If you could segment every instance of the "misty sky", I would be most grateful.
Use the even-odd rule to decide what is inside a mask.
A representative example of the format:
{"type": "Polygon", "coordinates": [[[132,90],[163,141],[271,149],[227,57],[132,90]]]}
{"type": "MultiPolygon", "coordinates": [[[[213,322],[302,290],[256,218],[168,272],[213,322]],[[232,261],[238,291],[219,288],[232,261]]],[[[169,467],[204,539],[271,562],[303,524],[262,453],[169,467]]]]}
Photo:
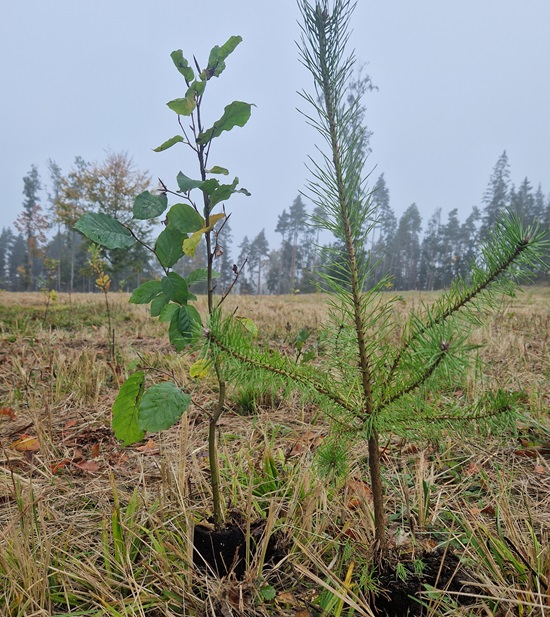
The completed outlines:
{"type": "MultiPolygon", "coordinates": [[[[235,239],[275,229],[278,214],[289,207],[308,177],[304,165],[317,137],[295,108],[304,106],[296,91],[310,88],[310,77],[297,60],[298,11],[294,0],[257,1],[109,0],[22,0],[3,2],[0,25],[1,93],[0,227],[10,225],[21,209],[23,178],[34,162],[47,180],[46,160],[53,159],[67,172],[77,154],[87,160],[101,160],[107,152],[128,151],[137,165],[174,188],[177,171],[196,178],[195,162],[181,144],[159,155],[151,150],[178,132],[177,117],[164,103],[185,93],[185,85],[168,54],[177,48],[205,64],[210,48],[239,33],[245,40],[229,58],[226,73],[209,83],[206,124],[213,122],[233,99],[256,104],[247,127],[226,133],[214,145],[209,162],[227,167],[253,195],[236,197],[228,203],[235,239]]],[[[414,201],[426,220],[438,206],[445,212],[458,207],[463,219],[475,203],[479,205],[493,167],[503,150],[507,150],[516,185],[527,175],[535,187],[541,182],[546,195],[550,190],[550,2],[546,0],[462,0],[458,2],[391,0],[384,2],[359,0],[353,23],[352,45],[379,90],[366,97],[368,128],[374,132],[370,160],[373,181],[384,172],[392,205],[398,216],[414,201]]]]}

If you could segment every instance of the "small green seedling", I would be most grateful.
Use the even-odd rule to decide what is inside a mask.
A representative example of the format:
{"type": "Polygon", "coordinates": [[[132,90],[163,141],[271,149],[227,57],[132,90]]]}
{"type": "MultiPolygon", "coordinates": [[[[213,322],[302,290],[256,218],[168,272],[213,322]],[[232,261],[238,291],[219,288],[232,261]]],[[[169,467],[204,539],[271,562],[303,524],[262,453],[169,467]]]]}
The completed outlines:
{"type": "MultiPolygon", "coordinates": [[[[219,235],[227,218],[223,204],[235,193],[249,195],[247,190],[239,187],[239,180],[235,177],[230,183],[223,183],[218,179],[230,173],[225,167],[210,164],[213,142],[225,132],[245,125],[250,117],[252,105],[236,100],[226,106],[220,118],[207,128],[203,123],[203,103],[208,81],[219,77],[226,67],[225,61],[243,39],[232,35],[225,44],[212,49],[205,67],[201,68],[195,59],[192,67],[181,50],[172,52],[171,57],[186,86],[184,97],[167,102],[168,107],[177,114],[181,132],[162,143],[155,151],[162,152],[178,144],[186,145],[195,154],[198,170],[197,176],[193,177],[178,172],[176,191],[169,190],[163,183],[160,192],[145,191],[136,197],[133,207],[133,219],[138,220],[153,220],[164,215],[163,227],[153,246],[149,246],[131,227],[104,213],[87,213],[74,225],[78,230],[98,245],[111,249],[125,249],[138,242],[154,254],[164,272],[162,278],[141,284],[131,295],[130,302],[137,304],[150,304],[150,314],[168,325],[168,337],[178,352],[187,349],[203,334],[203,319],[192,303],[197,299],[192,290],[194,285],[206,283],[209,315],[222,304],[228,291],[215,303],[215,279],[219,276],[214,269],[214,260],[222,254],[219,235]],[[206,246],[207,267],[194,270],[185,278],[172,269],[184,256],[193,257],[204,237],[206,246]],[[177,202],[168,208],[168,194],[177,197],[177,202]]],[[[141,441],[147,432],[162,431],[174,425],[190,405],[191,397],[176,384],[166,381],[148,386],[146,371],[137,371],[121,387],[113,407],[113,427],[116,437],[126,445],[141,441]]],[[[215,373],[218,383],[218,400],[210,418],[209,449],[214,518],[217,526],[223,521],[219,487],[220,480],[216,428],[224,409],[225,386],[218,357],[207,353],[191,369],[191,376],[200,376],[210,369],[215,373]]]]}

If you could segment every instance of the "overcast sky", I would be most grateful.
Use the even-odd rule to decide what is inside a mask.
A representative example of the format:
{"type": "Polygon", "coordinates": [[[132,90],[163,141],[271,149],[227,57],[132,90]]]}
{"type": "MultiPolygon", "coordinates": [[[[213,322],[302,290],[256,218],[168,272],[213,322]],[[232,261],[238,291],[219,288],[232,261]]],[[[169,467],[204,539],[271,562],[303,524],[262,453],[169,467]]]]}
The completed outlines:
{"type": "MultiPolygon", "coordinates": [[[[101,160],[108,151],[128,151],[137,165],[174,188],[177,171],[197,177],[193,160],[181,144],[162,154],[151,150],[178,132],[177,117],[164,103],[183,94],[186,86],[168,55],[176,48],[205,64],[210,48],[239,33],[245,40],[229,58],[227,71],[209,85],[207,124],[218,118],[232,99],[256,104],[248,126],[225,133],[215,144],[209,162],[229,168],[252,193],[252,197],[237,196],[229,202],[235,238],[273,230],[283,208],[288,208],[306,180],[305,159],[314,152],[315,135],[295,109],[303,105],[296,91],[310,88],[310,77],[299,63],[296,45],[299,14],[294,0],[212,0],[208,1],[151,0],[22,0],[1,2],[0,49],[2,83],[0,150],[0,227],[11,224],[21,208],[23,177],[35,163],[47,181],[47,161],[52,158],[67,172],[77,154],[87,160],[101,160]]],[[[384,172],[392,205],[398,216],[415,201],[426,220],[438,206],[445,212],[458,207],[463,219],[480,200],[497,159],[506,148],[516,185],[526,176],[548,194],[550,187],[550,0],[418,0],[359,0],[353,23],[352,45],[379,90],[366,96],[367,124],[374,133],[370,161],[374,179],[384,172]]]]}

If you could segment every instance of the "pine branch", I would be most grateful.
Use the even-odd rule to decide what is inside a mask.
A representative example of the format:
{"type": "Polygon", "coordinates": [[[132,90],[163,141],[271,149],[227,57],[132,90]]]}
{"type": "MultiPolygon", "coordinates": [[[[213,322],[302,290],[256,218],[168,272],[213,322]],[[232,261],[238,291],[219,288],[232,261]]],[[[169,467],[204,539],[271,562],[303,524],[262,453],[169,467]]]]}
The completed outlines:
{"type": "MultiPolygon", "coordinates": [[[[253,357],[244,353],[238,351],[223,342],[212,330],[204,329],[204,333],[208,341],[212,343],[221,350],[244,365],[253,366],[269,373],[275,374],[314,390],[319,394],[327,398],[341,408],[353,414],[357,419],[359,415],[356,408],[343,398],[322,384],[310,377],[253,357]]],[[[343,425],[342,421],[328,414],[334,420],[343,425]]],[[[346,426],[347,429],[357,429],[359,426],[346,426]]]]}
{"type": "Polygon", "coordinates": [[[473,303],[475,299],[485,292],[490,291],[490,287],[498,281],[527,251],[532,250],[536,253],[541,243],[541,236],[536,234],[536,230],[528,229],[524,231],[518,220],[511,215],[509,220],[500,220],[501,229],[497,228],[490,239],[485,250],[489,264],[489,269],[484,271],[474,267],[474,275],[480,276],[480,280],[467,290],[449,305],[449,301],[457,290],[458,284],[449,292],[443,295],[438,303],[440,313],[423,324],[415,331],[409,337],[403,344],[396,356],[389,371],[386,383],[391,382],[405,354],[423,334],[445,322],[473,303]],[[502,253],[503,240],[507,240],[508,250],[496,260],[491,255],[502,253]],[[499,238],[501,230],[504,238],[499,238]],[[447,304],[446,309],[440,309],[447,304]],[[490,267],[493,260],[495,265],[490,267]]]}

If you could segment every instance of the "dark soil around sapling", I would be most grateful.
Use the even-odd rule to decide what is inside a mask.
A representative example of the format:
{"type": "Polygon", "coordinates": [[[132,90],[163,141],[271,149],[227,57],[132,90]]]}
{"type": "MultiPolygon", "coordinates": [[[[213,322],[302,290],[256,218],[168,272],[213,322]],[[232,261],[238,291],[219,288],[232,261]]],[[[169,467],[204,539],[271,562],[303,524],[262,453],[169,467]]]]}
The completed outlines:
{"type": "Polygon", "coordinates": [[[433,551],[420,554],[416,561],[406,561],[384,564],[381,569],[378,580],[380,586],[384,591],[375,597],[373,609],[375,614],[384,617],[392,617],[421,616],[427,614],[427,609],[422,603],[427,605],[430,601],[426,593],[427,589],[432,588],[441,591],[443,596],[447,592],[452,592],[453,600],[460,605],[471,605],[475,600],[475,596],[482,591],[477,587],[473,576],[465,567],[461,565],[458,557],[448,549],[438,549],[433,551]],[[422,568],[420,573],[414,566],[422,561],[422,568]],[[399,571],[397,567],[397,563],[401,566],[399,571]]]}
{"type": "MultiPolygon", "coordinates": [[[[219,578],[227,576],[231,573],[240,581],[244,576],[247,563],[252,563],[265,530],[265,521],[261,520],[250,524],[249,554],[247,559],[246,525],[237,517],[219,529],[202,525],[196,525],[194,529],[193,549],[193,560],[195,567],[219,578]]],[[[271,535],[268,541],[264,562],[266,564],[271,564],[284,556],[276,533],[271,535]]]]}

